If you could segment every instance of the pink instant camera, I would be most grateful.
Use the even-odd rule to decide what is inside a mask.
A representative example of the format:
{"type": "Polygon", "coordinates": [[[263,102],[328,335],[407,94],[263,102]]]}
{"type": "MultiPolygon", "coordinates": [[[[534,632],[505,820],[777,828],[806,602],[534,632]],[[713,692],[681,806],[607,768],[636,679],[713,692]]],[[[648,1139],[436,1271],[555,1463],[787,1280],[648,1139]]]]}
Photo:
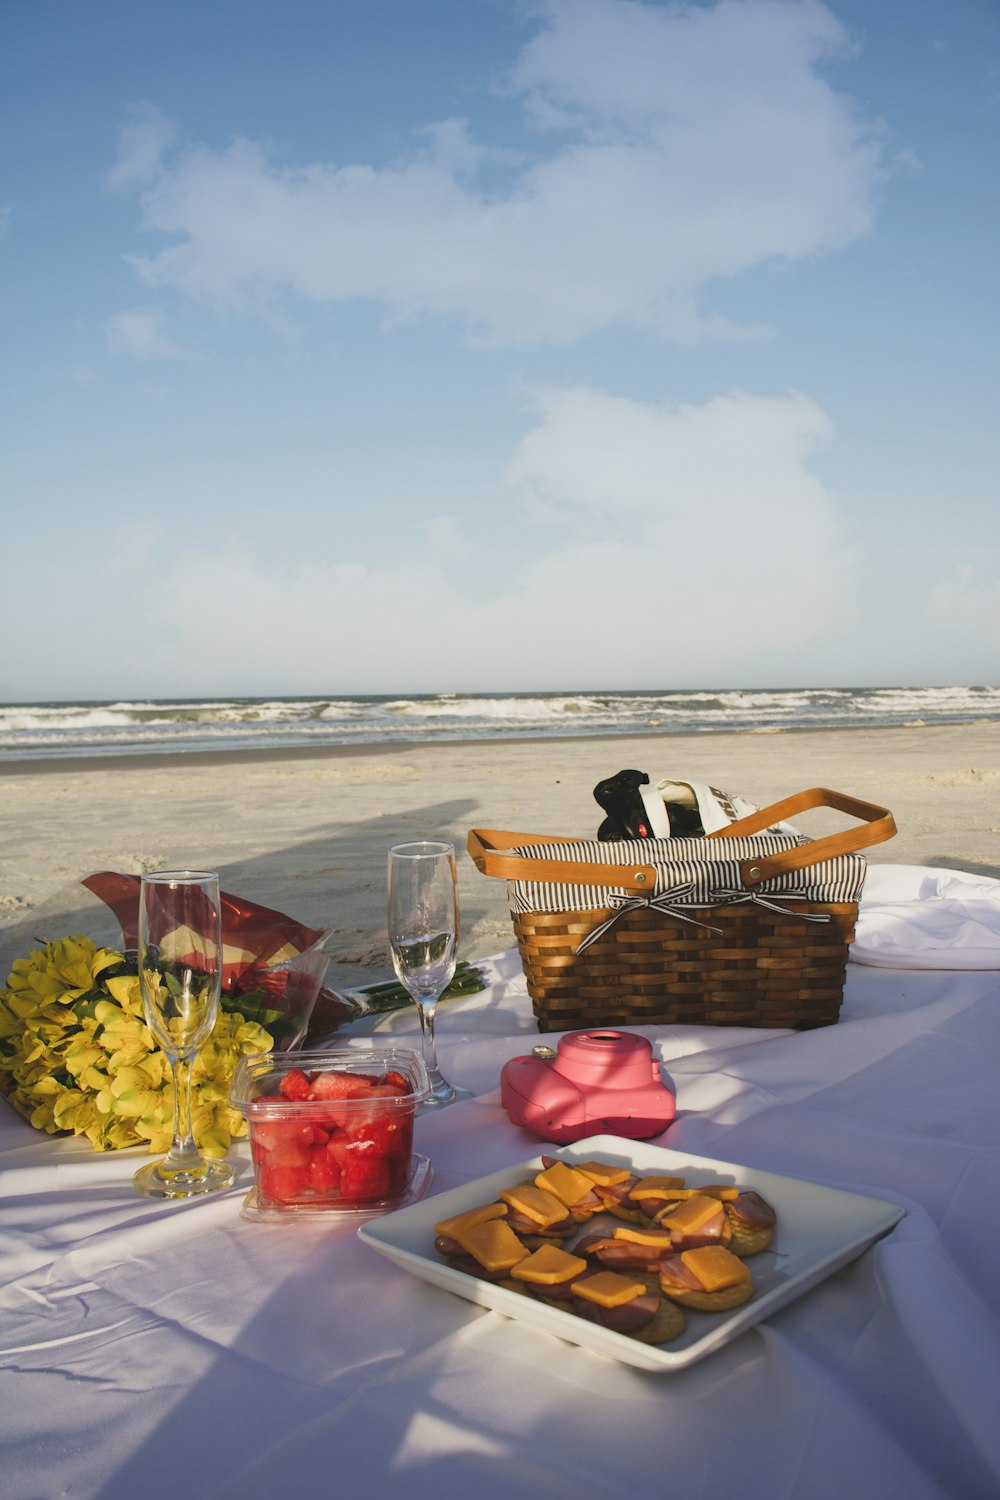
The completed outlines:
{"type": "Polygon", "coordinates": [[[646,1037],[603,1029],[565,1034],[559,1042],[557,1053],[545,1045],[534,1048],[531,1056],[514,1057],[501,1070],[501,1102],[512,1120],[543,1140],[564,1144],[595,1134],[612,1134],[634,1139],[645,1139],[661,1133],[675,1116],[675,1098],[661,1080],[658,1064],[646,1037]]]}

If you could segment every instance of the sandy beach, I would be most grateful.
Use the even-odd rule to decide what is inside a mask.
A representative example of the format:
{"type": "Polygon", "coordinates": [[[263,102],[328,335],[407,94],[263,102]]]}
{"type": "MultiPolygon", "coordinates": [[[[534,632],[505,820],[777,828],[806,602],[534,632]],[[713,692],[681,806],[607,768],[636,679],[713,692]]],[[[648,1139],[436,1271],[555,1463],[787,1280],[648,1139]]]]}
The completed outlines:
{"type": "MultiPolygon", "coordinates": [[[[451,839],[458,849],[463,924],[461,956],[472,960],[513,946],[504,883],[481,876],[464,851],[470,827],[592,837],[602,817],[591,792],[596,782],[628,766],[662,777],[703,780],[763,805],[805,787],[828,786],[893,810],[899,836],[869,853],[873,861],[951,867],[1000,878],[1000,730],[994,722],[967,725],[854,730],[501,741],[277,752],[10,763],[0,766],[0,941],[29,914],[42,922],[59,890],[99,868],[138,872],[181,865],[218,869],[225,888],[330,930],[331,979],[342,984],[384,974],[385,851],[393,842],[426,837],[451,839]]],[[[845,821],[813,813],[799,823],[810,834],[845,821]]]]}

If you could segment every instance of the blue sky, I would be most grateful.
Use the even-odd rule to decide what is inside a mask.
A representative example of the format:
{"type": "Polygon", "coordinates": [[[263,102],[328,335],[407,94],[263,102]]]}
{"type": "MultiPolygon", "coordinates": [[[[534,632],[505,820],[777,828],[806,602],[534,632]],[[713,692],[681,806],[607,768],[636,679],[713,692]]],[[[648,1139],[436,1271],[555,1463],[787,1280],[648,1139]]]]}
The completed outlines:
{"type": "Polygon", "coordinates": [[[1000,7],[992,0],[730,0],[683,5],[634,0],[170,0],[4,0],[0,7],[2,422],[5,617],[0,700],[182,695],[979,682],[1000,681],[1000,436],[997,345],[1000,248],[1000,7]]]}

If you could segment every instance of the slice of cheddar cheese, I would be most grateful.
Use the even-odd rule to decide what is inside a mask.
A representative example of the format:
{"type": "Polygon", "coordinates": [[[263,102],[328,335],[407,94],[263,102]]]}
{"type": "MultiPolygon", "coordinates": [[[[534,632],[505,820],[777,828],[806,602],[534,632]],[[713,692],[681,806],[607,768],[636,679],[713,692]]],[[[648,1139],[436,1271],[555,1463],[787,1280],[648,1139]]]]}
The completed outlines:
{"type": "Polygon", "coordinates": [[[695,1275],[707,1292],[716,1292],[751,1280],[750,1272],[743,1261],[722,1246],[708,1246],[681,1252],[681,1259],[690,1271],[695,1275]]]}
{"type": "Polygon", "coordinates": [[[454,1236],[458,1244],[490,1272],[510,1269],[528,1256],[528,1251],[505,1221],[501,1219],[492,1219],[469,1228],[454,1236]]]}
{"type": "Polygon", "coordinates": [[[583,1258],[569,1253],[554,1245],[544,1245],[513,1267],[511,1275],[518,1279],[537,1284],[558,1284],[580,1276],[587,1268],[587,1261],[583,1258]]]}
{"type": "Polygon", "coordinates": [[[566,1205],[552,1194],[531,1184],[521,1184],[509,1189],[503,1189],[499,1194],[500,1199],[524,1215],[544,1227],[561,1221],[567,1217],[566,1205]]]}
{"type": "Polygon", "coordinates": [[[586,1162],[573,1164],[575,1170],[581,1173],[597,1184],[603,1186],[614,1186],[628,1180],[631,1174],[628,1169],[595,1160],[591,1160],[586,1162]]]}
{"type": "Polygon", "coordinates": [[[648,1228],[638,1225],[623,1225],[614,1227],[612,1234],[612,1239],[657,1248],[667,1248],[672,1246],[673,1240],[671,1233],[663,1230],[648,1228]]]}
{"type": "Polygon", "coordinates": [[[650,1175],[642,1178],[631,1190],[629,1194],[630,1199],[639,1200],[650,1198],[663,1197],[677,1189],[683,1189],[685,1179],[681,1176],[657,1175],[650,1175]]]}
{"type": "Polygon", "coordinates": [[[667,1211],[661,1215],[657,1215],[657,1222],[663,1228],[676,1230],[680,1233],[691,1234],[697,1233],[712,1219],[720,1213],[720,1204],[717,1199],[696,1193],[694,1197],[681,1201],[675,1208],[672,1204],[667,1211]]]}
{"type": "Polygon", "coordinates": [[[590,1179],[577,1170],[563,1162],[558,1161],[550,1167],[534,1176],[534,1185],[559,1199],[568,1209],[592,1191],[593,1184],[590,1179]]]}
{"type": "Polygon", "coordinates": [[[647,1289],[645,1285],[630,1278],[614,1272],[598,1272],[583,1279],[573,1282],[571,1289],[574,1294],[605,1307],[614,1307],[624,1304],[645,1293],[647,1289]]]}
{"type": "Polygon", "coordinates": [[[434,1224],[434,1234],[457,1239],[460,1233],[488,1220],[504,1217],[508,1211],[506,1205],[499,1202],[479,1206],[434,1224]]]}
{"type": "Polygon", "coordinates": [[[670,1190],[670,1197],[672,1201],[680,1201],[698,1196],[705,1196],[714,1198],[719,1201],[730,1201],[739,1196],[739,1189],[730,1185],[712,1184],[696,1188],[678,1188],[670,1190]]]}

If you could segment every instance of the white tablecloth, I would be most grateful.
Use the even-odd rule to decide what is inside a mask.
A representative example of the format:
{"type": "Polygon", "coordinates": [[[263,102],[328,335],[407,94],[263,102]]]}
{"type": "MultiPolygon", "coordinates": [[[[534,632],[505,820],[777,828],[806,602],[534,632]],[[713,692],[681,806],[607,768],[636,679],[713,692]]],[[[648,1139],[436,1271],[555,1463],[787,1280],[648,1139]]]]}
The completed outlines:
{"type": "MultiPolygon", "coordinates": [[[[645,1375],[412,1279],[360,1242],[351,1225],[246,1222],[238,1212],[251,1175],[245,1143],[234,1152],[242,1173],[237,1190],[209,1201],[155,1205],[132,1193],[133,1152],[97,1156],[78,1143],[41,1136],[0,1104],[2,1493],[9,1500],[327,1500],[334,1495],[550,1500],[743,1497],[874,1500],[997,1500],[1000,1478],[1000,973],[893,969],[850,964],[840,1025],[808,1033],[702,1028],[648,1029],[677,1093],[679,1114],[661,1144],[896,1200],[908,1211],[890,1236],[786,1309],[687,1371],[645,1375]]],[[[538,1142],[508,1121],[496,1092],[501,1064],[538,1041],[516,958],[500,956],[487,994],[441,1007],[438,1026],[443,1068],[479,1097],[417,1121],[417,1149],[433,1160],[433,1192],[534,1155],[538,1142]]],[[[384,1028],[394,1039],[414,1034],[413,1017],[400,1013],[384,1028]]]]}

